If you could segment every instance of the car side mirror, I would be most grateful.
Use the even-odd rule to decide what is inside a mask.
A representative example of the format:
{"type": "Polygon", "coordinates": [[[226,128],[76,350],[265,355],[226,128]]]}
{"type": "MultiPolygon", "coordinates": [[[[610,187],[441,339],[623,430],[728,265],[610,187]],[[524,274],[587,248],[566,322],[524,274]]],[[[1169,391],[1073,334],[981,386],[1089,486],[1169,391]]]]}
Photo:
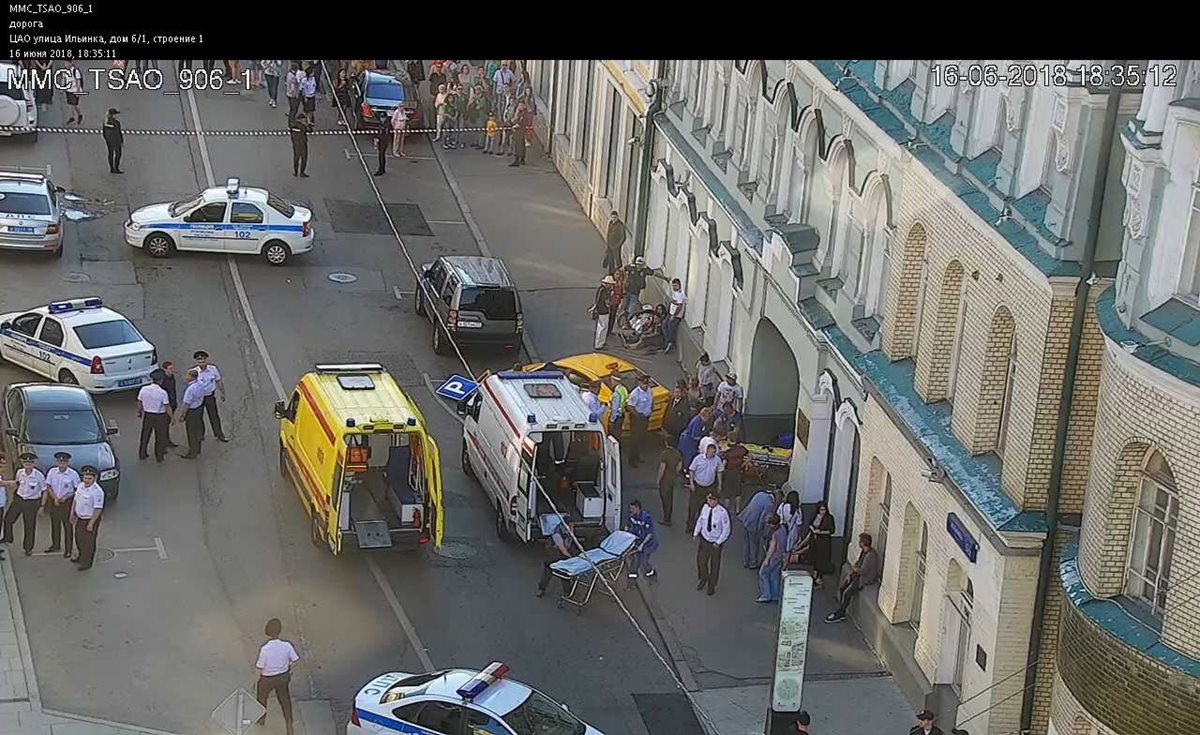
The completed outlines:
{"type": "Polygon", "coordinates": [[[111,436],[115,436],[119,435],[119,429],[118,425],[115,420],[108,420],[106,427],[106,435],[111,436]]]}
{"type": "Polygon", "coordinates": [[[15,439],[19,439],[19,430],[15,428],[9,428],[5,430],[5,435],[15,439]]]}
{"type": "Polygon", "coordinates": [[[64,187],[60,186],[55,186],[54,189],[56,193],[61,194],[66,193],[66,189],[64,187]]]}
{"type": "Polygon", "coordinates": [[[274,418],[282,420],[288,418],[287,413],[286,406],[284,401],[277,401],[274,406],[274,418]]]}

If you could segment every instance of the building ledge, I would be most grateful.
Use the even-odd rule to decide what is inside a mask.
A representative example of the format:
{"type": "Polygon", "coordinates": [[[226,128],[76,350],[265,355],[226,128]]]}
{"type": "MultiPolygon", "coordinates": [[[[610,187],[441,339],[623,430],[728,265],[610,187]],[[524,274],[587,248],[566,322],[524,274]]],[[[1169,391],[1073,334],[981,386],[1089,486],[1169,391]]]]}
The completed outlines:
{"type": "Polygon", "coordinates": [[[1131,350],[1134,357],[1193,386],[1200,387],[1200,363],[1175,354],[1160,345],[1151,344],[1151,340],[1137,330],[1125,327],[1115,310],[1115,289],[1110,286],[1096,300],[1097,317],[1101,329],[1107,337],[1123,347],[1131,350]]]}
{"type": "Polygon", "coordinates": [[[1141,321],[1193,347],[1200,345],[1200,304],[1190,303],[1177,297],[1173,297],[1155,309],[1143,315],[1141,321]]]}
{"type": "Polygon", "coordinates": [[[830,312],[813,297],[798,301],[798,307],[803,317],[811,324],[814,329],[819,330],[829,327],[836,323],[830,312]]]}
{"type": "MultiPolygon", "coordinates": [[[[872,75],[861,75],[861,70],[868,68],[868,61],[857,61],[849,65],[843,60],[815,60],[810,62],[853,104],[895,141],[904,143],[921,133],[926,140],[910,149],[914,157],[936,178],[945,185],[988,225],[1008,242],[1035,267],[1047,276],[1079,277],[1082,271],[1078,262],[1057,259],[1044,250],[1039,236],[1045,223],[1036,223],[1027,227],[1011,218],[1001,221],[1000,212],[991,204],[985,191],[974,184],[968,177],[949,168],[960,162],[962,157],[949,146],[947,130],[954,120],[948,114],[931,123],[924,124],[912,116],[910,106],[915,86],[908,79],[889,92],[876,88],[872,75]],[[843,71],[849,71],[850,77],[843,77],[843,71]]],[[[1061,247],[1070,243],[1054,238],[1045,244],[1054,247],[1061,247]]],[[[994,179],[994,170],[989,178],[994,179]]]]}
{"type": "Polygon", "coordinates": [[[1001,488],[1001,463],[994,454],[972,455],[953,434],[950,427],[951,405],[944,401],[927,405],[914,390],[915,364],[910,360],[892,362],[879,350],[862,353],[855,348],[849,338],[835,326],[825,330],[831,342],[843,356],[878,391],[880,402],[906,434],[943,468],[948,478],[997,532],[1030,533],[1045,533],[1047,529],[1044,512],[1022,510],[1001,488]]]}
{"type": "Polygon", "coordinates": [[[1068,542],[1060,558],[1059,575],[1065,598],[1087,619],[1111,636],[1119,640],[1137,652],[1194,679],[1200,680],[1200,660],[1187,655],[1163,643],[1158,621],[1134,608],[1132,604],[1123,604],[1122,600],[1095,597],[1086,586],[1078,569],[1079,536],[1077,532],[1068,542]]]}

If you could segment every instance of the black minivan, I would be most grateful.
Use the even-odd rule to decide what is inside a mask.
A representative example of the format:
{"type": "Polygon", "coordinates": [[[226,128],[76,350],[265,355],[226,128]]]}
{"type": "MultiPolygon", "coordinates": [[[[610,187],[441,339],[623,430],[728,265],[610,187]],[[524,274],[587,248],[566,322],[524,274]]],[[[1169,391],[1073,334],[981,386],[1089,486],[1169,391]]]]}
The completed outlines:
{"type": "Polygon", "coordinates": [[[416,294],[416,313],[429,319],[433,328],[433,347],[436,353],[445,354],[451,350],[448,335],[458,344],[482,344],[498,346],[514,352],[520,347],[523,331],[523,318],[518,291],[502,261],[492,257],[451,255],[441,257],[421,269],[425,288],[418,287],[416,294]]]}

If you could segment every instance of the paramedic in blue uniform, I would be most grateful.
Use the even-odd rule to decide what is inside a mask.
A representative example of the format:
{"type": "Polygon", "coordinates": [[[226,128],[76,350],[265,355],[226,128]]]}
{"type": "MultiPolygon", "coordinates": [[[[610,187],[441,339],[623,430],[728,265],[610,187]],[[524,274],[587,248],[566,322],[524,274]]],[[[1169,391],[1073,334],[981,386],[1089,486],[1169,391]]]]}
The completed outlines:
{"type": "MultiPolygon", "coordinates": [[[[538,584],[537,596],[542,597],[553,576],[552,563],[571,558],[579,551],[572,534],[570,525],[560,520],[559,524],[546,541],[546,558],[543,571],[538,584]]],[[[570,589],[568,580],[562,579],[564,595],[566,595],[570,589]]]]}
{"type": "Polygon", "coordinates": [[[56,466],[47,472],[46,478],[49,491],[46,497],[45,503],[51,522],[51,544],[44,552],[51,553],[65,549],[63,556],[70,559],[73,549],[74,535],[70,520],[70,514],[76,489],[82,480],[77,471],[70,467],[71,456],[68,452],[60,451],[55,454],[56,466]]]}
{"type": "Polygon", "coordinates": [[[182,410],[177,421],[185,424],[188,451],[180,457],[188,459],[194,459],[200,454],[202,441],[205,433],[204,420],[204,406],[205,400],[204,387],[198,378],[200,371],[196,368],[191,368],[184,373],[185,388],[182,398],[182,410]]]}
{"type": "Polygon", "coordinates": [[[653,518],[649,512],[644,510],[640,500],[634,499],[629,503],[629,518],[626,529],[638,539],[634,548],[634,554],[628,577],[628,587],[632,588],[639,576],[639,572],[643,569],[648,580],[653,581],[656,574],[651,562],[651,556],[658,547],[653,518]]]}
{"type": "Polygon", "coordinates": [[[0,480],[0,486],[7,488],[17,488],[13,500],[4,515],[3,524],[3,536],[0,543],[12,543],[14,525],[19,516],[23,522],[23,547],[26,556],[31,556],[35,542],[37,513],[42,503],[46,488],[46,479],[42,472],[35,468],[37,457],[35,453],[25,452],[18,456],[22,464],[22,469],[17,471],[14,480],[0,480]]]}
{"type": "Polygon", "coordinates": [[[204,405],[211,429],[219,442],[229,442],[223,431],[217,404],[217,394],[219,390],[221,403],[225,401],[225,390],[221,374],[217,367],[209,362],[209,354],[203,350],[199,350],[194,353],[198,379],[204,389],[204,405]]]}

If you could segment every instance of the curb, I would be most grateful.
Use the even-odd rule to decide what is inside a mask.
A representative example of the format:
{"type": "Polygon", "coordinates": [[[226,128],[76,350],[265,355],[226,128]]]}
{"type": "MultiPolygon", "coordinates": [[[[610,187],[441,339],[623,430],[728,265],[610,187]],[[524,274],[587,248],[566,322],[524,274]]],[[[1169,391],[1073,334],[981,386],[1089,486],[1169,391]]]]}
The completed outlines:
{"type": "MultiPolygon", "coordinates": [[[[431,142],[430,145],[440,169],[473,236],[482,255],[489,258],[495,257],[474,217],[458,182],[445,159],[442,151],[431,142]]],[[[530,362],[539,362],[540,358],[526,329],[522,334],[522,346],[530,362]]]]}
{"type": "Polygon", "coordinates": [[[43,711],[33,662],[33,658],[17,584],[11,558],[7,554],[0,564],[3,568],[3,583],[6,589],[14,625],[27,691],[27,699],[32,710],[36,712],[43,711]]]}

